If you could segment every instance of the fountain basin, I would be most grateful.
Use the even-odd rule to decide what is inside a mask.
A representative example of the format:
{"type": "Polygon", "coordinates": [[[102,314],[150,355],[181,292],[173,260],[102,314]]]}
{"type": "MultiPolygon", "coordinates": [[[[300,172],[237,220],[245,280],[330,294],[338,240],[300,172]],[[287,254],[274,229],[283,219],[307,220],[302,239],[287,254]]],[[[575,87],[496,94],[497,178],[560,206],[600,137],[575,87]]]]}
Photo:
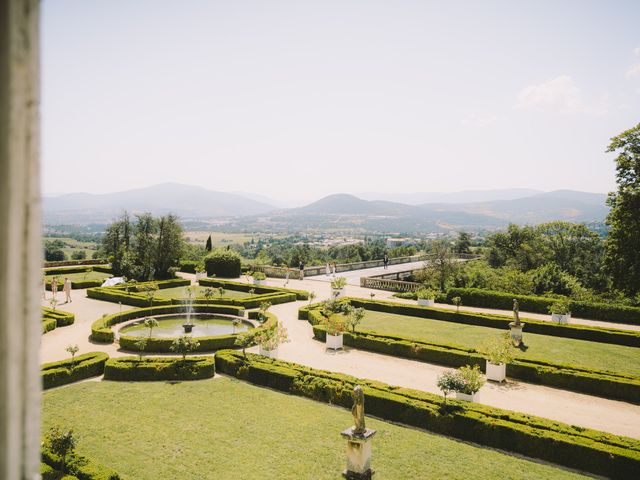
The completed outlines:
{"type": "MultiPolygon", "coordinates": [[[[153,317],[158,321],[159,326],[153,328],[151,338],[176,338],[190,332],[193,338],[229,335],[241,333],[255,327],[253,323],[242,317],[232,315],[211,313],[190,313],[190,322],[187,324],[187,314],[181,313],[177,314],[157,315],[153,317]],[[232,323],[234,319],[240,320],[240,324],[234,328],[232,323]]],[[[128,323],[118,330],[120,336],[149,337],[149,329],[144,326],[144,317],[128,323]]]]}

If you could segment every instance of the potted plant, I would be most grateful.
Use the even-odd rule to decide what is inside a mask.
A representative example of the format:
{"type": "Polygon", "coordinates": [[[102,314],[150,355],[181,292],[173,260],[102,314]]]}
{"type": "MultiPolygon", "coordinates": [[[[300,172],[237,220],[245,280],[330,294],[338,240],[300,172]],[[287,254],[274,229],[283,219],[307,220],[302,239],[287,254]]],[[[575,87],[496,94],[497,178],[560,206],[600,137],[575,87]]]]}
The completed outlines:
{"type": "Polygon", "coordinates": [[[458,369],[457,374],[462,383],[463,387],[456,391],[456,398],[459,400],[469,401],[473,402],[478,400],[478,393],[485,382],[478,365],[472,367],[467,365],[458,369]]]}
{"type": "Polygon", "coordinates": [[[286,328],[277,320],[269,321],[260,332],[256,334],[256,341],[259,346],[259,354],[272,358],[277,358],[278,352],[278,347],[283,343],[289,341],[286,328]]]}
{"type": "Polygon", "coordinates": [[[252,276],[253,280],[253,284],[257,285],[261,285],[265,282],[267,277],[266,277],[265,273],[261,272],[257,271],[259,272],[253,272],[251,276],[252,276]]]}
{"type": "Polygon", "coordinates": [[[486,361],[486,379],[492,381],[501,382],[506,380],[506,365],[514,359],[514,348],[509,334],[505,334],[488,343],[481,351],[486,361]]]}
{"type": "Polygon", "coordinates": [[[205,262],[199,262],[195,269],[196,281],[197,282],[198,282],[202,279],[207,277],[206,269],[204,263],[205,262]]]}
{"type": "Polygon", "coordinates": [[[331,281],[332,298],[336,299],[344,296],[344,291],[347,281],[345,277],[337,277],[331,281]]]}
{"type": "Polygon", "coordinates": [[[338,314],[332,314],[322,322],[326,328],[326,349],[331,349],[335,350],[343,348],[343,333],[346,329],[346,324],[343,316],[338,314]]]}
{"type": "Polygon", "coordinates": [[[548,310],[554,322],[568,324],[570,320],[571,316],[570,305],[570,301],[565,298],[559,298],[550,305],[548,310]]]}
{"type": "Polygon", "coordinates": [[[437,377],[437,386],[443,393],[445,401],[444,402],[446,405],[448,394],[464,389],[464,384],[457,371],[453,370],[448,370],[450,371],[446,371],[437,377]]]}
{"type": "Polygon", "coordinates": [[[435,303],[435,299],[437,292],[430,288],[420,288],[416,293],[417,297],[418,305],[423,306],[432,307],[435,303]]]}

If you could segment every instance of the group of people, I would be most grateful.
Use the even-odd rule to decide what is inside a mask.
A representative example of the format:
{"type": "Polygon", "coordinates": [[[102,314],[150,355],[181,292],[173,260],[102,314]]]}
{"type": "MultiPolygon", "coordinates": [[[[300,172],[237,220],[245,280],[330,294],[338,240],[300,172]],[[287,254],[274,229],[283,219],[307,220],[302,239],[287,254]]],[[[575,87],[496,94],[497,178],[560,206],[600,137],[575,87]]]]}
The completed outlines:
{"type": "Polygon", "coordinates": [[[326,273],[327,276],[332,275],[334,278],[336,274],[336,267],[337,269],[336,262],[332,262],[332,263],[327,262],[326,265],[325,269],[326,273]]]}
{"type": "MultiPolygon", "coordinates": [[[[72,284],[71,280],[66,276],[62,285],[62,290],[65,295],[65,303],[69,303],[72,302],[71,297],[72,284]]],[[[51,282],[51,290],[53,299],[57,299],[57,294],[59,290],[60,284],[58,277],[54,277],[51,282]]],[[[46,277],[43,277],[43,299],[46,300],[46,277]]]]}

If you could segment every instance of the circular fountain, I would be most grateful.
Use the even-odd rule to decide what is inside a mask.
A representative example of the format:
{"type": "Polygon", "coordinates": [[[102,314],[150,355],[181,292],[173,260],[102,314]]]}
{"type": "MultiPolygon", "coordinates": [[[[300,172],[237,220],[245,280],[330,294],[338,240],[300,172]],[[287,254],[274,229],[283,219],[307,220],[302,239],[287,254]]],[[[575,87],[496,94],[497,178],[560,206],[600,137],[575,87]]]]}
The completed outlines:
{"type": "MultiPolygon", "coordinates": [[[[158,323],[151,332],[151,336],[157,338],[174,338],[179,337],[185,333],[191,333],[194,338],[238,334],[255,327],[253,323],[244,318],[232,315],[213,313],[197,313],[191,312],[187,318],[187,313],[168,314],[154,316],[158,323]],[[188,326],[189,330],[184,327],[188,326]]],[[[120,335],[140,337],[149,336],[150,330],[144,324],[144,319],[137,319],[122,326],[119,330],[120,335]]]]}

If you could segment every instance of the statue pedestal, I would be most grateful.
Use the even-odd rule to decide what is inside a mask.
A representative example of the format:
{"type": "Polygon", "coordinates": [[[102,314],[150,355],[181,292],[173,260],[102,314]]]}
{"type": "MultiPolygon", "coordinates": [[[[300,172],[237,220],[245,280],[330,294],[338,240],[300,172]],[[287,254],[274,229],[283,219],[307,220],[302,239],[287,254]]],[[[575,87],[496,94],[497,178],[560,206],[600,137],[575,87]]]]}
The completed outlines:
{"type": "Polygon", "coordinates": [[[523,328],[526,324],[522,323],[520,325],[516,325],[514,321],[509,324],[511,338],[513,341],[515,345],[520,345],[521,342],[522,344],[523,334],[523,328]]]}
{"type": "Polygon", "coordinates": [[[370,480],[374,472],[371,468],[371,441],[377,430],[368,429],[362,434],[354,434],[354,426],[340,433],[347,441],[347,468],[343,473],[343,477],[349,480],[370,480]]]}

